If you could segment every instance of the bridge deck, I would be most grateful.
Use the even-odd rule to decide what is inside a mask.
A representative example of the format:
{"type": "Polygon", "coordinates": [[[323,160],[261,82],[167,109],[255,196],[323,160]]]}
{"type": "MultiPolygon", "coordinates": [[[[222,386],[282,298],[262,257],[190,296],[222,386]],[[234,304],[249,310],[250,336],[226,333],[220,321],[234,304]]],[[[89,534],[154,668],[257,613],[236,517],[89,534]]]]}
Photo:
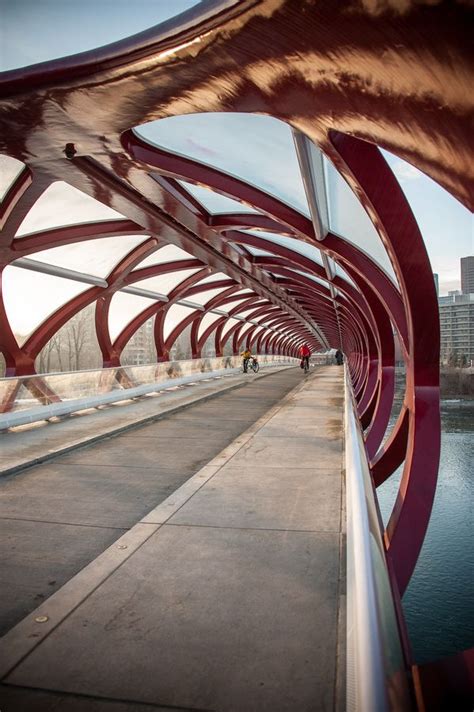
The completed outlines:
{"type": "MultiPolygon", "coordinates": [[[[195,474],[177,489],[3,638],[0,671],[4,679],[2,711],[17,710],[82,709],[118,712],[148,709],[220,710],[330,710],[342,702],[343,647],[337,639],[343,632],[344,591],[341,556],[343,551],[342,436],[342,373],[337,367],[323,367],[300,384],[301,374],[295,370],[283,372],[180,414],[189,436],[173,445],[174,425],[168,419],[114,439],[116,461],[110,464],[112,488],[123,487],[114,473],[132,469],[139,498],[133,514],[137,519],[151,493],[141,494],[142,482],[163,477],[157,465],[137,468],[137,457],[152,458],[151,450],[158,447],[165,472],[174,469],[167,452],[188,453],[195,474]],[[231,441],[213,460],[203,459],[202,444],[210,437],[231,441]],[[256,419],[259,407],[261,418],[235,438],[238,417],[256,419]],[[268,392],[280,388],[282,394],[297,383],[296,389],[272,407],[268,392]],[[40,615],[48,618],[43,623],[34,621],[40,615]]],[[[120,506],[134,497],[129,481],[118,501],[105,485],[94,514],[102,510],[106,529],[119,520],[123,529],[130,527],[130,517],[120,506]]],[[[75,480],[88,480],[97,465],[103,476],[102,445],[61,458],[63,472],[76,468],[75,480]]],[[[123,532],[115,528],[113,539],[123,532]]]]}

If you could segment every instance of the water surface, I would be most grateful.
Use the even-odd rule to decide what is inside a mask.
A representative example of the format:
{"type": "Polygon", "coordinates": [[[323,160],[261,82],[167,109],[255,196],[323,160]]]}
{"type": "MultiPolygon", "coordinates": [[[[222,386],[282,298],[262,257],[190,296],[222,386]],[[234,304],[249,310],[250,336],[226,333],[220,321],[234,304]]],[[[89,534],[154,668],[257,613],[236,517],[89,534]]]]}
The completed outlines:
{"type": "MultiPolygon", "coordinates": [[[[413,576],[403,599],[403,604],[415,661],[421,663],[443,657],[474,646],[474,401],[447,399],[441,402],[442,428],[441,458],[438,483],[432,515],[423,547],[413,576]]],[[[377,490],[383,520],[387,522],[396,494],[401,474],[401,469],[377,490]]]]}

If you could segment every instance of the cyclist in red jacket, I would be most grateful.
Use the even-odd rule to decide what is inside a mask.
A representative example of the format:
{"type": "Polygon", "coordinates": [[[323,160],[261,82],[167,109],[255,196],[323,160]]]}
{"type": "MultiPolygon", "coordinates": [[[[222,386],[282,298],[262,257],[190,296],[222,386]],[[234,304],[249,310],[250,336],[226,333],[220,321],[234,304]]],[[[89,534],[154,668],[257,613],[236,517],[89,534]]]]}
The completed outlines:
{"type": "Polygon", "coordinates": [[[311,352],[307,344],[303,344],[300,348],[299,353],[300,351],[301,363],[301,368],[306,369],[304,370],[309,370],[309,358],[311,354],[311,352]]]}

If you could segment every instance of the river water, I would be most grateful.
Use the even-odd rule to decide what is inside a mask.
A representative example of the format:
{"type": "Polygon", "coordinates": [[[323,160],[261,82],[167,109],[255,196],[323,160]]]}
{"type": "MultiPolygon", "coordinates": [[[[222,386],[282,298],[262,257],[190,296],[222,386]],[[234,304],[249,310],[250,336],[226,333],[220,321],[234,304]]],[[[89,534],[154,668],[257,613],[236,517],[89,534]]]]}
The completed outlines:
{"type": "MultiPolygon", "coordinates": [[[[414,573],[403,599],[403,605],[415,661],[419,663],[424,663],[474,646],[474,400],[442,400],[441,405],[442,427],[442,445],[438,485],[432,515],[422,550],[414,573]]],[[[401,474],[401,469],[377,490],[382,517],[386,524],[395,499],[401,474]]]]}

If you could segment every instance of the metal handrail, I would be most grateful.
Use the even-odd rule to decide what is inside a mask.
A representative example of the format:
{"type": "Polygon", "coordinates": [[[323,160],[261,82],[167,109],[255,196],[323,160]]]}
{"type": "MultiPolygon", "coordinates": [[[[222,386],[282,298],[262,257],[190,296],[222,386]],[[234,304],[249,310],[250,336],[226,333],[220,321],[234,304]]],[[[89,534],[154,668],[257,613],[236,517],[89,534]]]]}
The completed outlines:
{"type": "Polygon", "coordinates": [[[347,367],[345,365],[345,449],[347,520],[347,712],[388,712],[392,710],[412,710],[412,704],[396,610],[392,592],[376,501],[376,496],[371,477],[361,427],[356,412],[355,403],[347,367]]]}

